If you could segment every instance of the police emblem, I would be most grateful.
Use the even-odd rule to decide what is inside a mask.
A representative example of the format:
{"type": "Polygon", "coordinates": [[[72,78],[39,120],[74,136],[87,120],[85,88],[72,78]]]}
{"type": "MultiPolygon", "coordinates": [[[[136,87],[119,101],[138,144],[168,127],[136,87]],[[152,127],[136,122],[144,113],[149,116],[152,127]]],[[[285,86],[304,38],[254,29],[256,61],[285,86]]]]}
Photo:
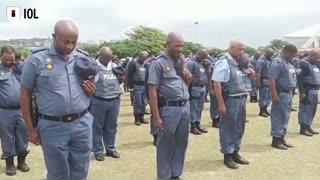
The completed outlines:
{"type": "Polygon", "coordinates": [[[94,75],[89,75],[88,78],[90,80],[92,80],[94,77],[94,75]]]}
{"type": "Polygon", "coordinates": [[[47,58],[46,61],[46,68],[49,70],[53,69],[53,64],[51,59],[49,58],[47,58]]]}
{"type": "Polygon", "coordinates": [[[171,69],[171,67],[169,66],[165,66],[165,70],[168,71],[172,70],[171,69]]]}
{"type": "Polygon", "coordinates": [[[53,69],[53,64],[48,64],[47,63],[46,68],[49,70],[53,69]]]}

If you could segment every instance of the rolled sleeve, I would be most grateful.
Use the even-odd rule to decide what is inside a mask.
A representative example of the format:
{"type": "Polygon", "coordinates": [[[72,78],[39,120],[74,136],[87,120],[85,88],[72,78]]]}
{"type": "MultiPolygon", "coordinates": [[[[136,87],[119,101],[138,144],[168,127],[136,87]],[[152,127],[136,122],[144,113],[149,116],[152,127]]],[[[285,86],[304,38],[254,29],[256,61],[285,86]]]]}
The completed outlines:
{"type": "Polygon", "coordinates": [[[221,82],[225,82],[229,81],[230,77],[230,70],[227,60],[224,59],[224,60],[217,61],[214,68],[213,67],[212,76],[212,81],[221,82]]]}
{"type": "Polygon", "coordinates": [[[159,86],[160,84],[161,74],[161,70],[162,72],[160,64],[157,62],[154,63],[152,63],[150,67],[149,72],[148,84],[150,85],[154,85],[159,86]]]}
{"type": "Polygon", "coordinates": [[[281,64],[277,62],[273,62],[275,63],[271,63],[270,68],[269,66],[268,78],[272,80],[275,80],[279,78],[282,68],[282,64],[281,64]]]}
{"type": "Polygon", "coordinates": [[[21,86],[22,88],[26,88],[32,90],[33,90],[36,82],[36,64],[34,59],[32,55],[30,55],[25,62],[23,68],[21,80],[21,86]]]}

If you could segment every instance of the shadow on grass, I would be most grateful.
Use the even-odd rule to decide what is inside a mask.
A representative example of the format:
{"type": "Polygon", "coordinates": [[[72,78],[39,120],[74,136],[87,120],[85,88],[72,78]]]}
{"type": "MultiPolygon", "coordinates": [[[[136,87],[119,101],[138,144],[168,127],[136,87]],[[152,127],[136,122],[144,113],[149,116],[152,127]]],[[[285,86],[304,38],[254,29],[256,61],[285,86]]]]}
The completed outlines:
{"type": "Polygon", "coordinates": [[[295,138],[301,136],[298,131],[296,132],[287,132],[286,138],[295,138]]]}
{"type": "Polygon", "coordinates": [[[272,144],[244,144],[241,149],[242,152],[256,153],[260,153],[268,151],[271,151],[272,150],[271,145],[272,144]]]}
{"type": "Polygon", "coordinates": [[[190,171],[188,170],[195,172],[199,171],[204,172],[213,171],[217,171],[222,168],[224,167],[223,160],[222,158],[218,160],[205,159],[192,161],[188,161],[185,163],[185,167],[186,171],[190,171]]]}
{"type": "Polygon", "coordinates": [[[118,145],[118,148],[127,149],[141,149],[149,146],[153,146],[151,139],[150,141],[130,142],[131,143],[122,144],[118,145]]]}

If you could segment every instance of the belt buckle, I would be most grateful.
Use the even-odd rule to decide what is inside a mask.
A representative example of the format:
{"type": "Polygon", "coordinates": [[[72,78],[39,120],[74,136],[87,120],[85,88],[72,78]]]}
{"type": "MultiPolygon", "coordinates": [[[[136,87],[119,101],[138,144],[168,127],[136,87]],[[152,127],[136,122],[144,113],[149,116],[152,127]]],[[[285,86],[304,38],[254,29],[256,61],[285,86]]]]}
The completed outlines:
{"type": "Polygon", "coordinates": [[[184,106],[185,105],[185,101],[180,101],[179,104],[179,106],[184,106]]]}
{"type": "Polygon", "coordinates": [[[64,117],[64,121],[67,122],[69,122],[73,120],[72,116],[68,115],[69,116],[64,117]]]}

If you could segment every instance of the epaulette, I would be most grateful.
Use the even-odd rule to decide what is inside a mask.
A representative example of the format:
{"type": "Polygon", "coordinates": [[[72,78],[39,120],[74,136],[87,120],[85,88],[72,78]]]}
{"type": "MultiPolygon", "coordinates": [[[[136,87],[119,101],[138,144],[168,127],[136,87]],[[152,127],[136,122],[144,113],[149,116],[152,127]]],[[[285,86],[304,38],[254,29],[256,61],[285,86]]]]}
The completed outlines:
{"type": "Polygon", "coordinates": [[[163,53],[154,58],[157,60],[161,58],[166,58],[167,59],[166,55],[163,53]]]}
{"type": "Polygon", "coordinates": [[[76,51],[86,56],[89,56],[89,53],[80,49],[76,49],[76,51]]]}
{"type": "Polygon", "coordinates": [[[32,50],[32,54],[36,54],[35,53],[43,51],[48,50],[48,48],[39,48],[41,49],[32,50]]]}

